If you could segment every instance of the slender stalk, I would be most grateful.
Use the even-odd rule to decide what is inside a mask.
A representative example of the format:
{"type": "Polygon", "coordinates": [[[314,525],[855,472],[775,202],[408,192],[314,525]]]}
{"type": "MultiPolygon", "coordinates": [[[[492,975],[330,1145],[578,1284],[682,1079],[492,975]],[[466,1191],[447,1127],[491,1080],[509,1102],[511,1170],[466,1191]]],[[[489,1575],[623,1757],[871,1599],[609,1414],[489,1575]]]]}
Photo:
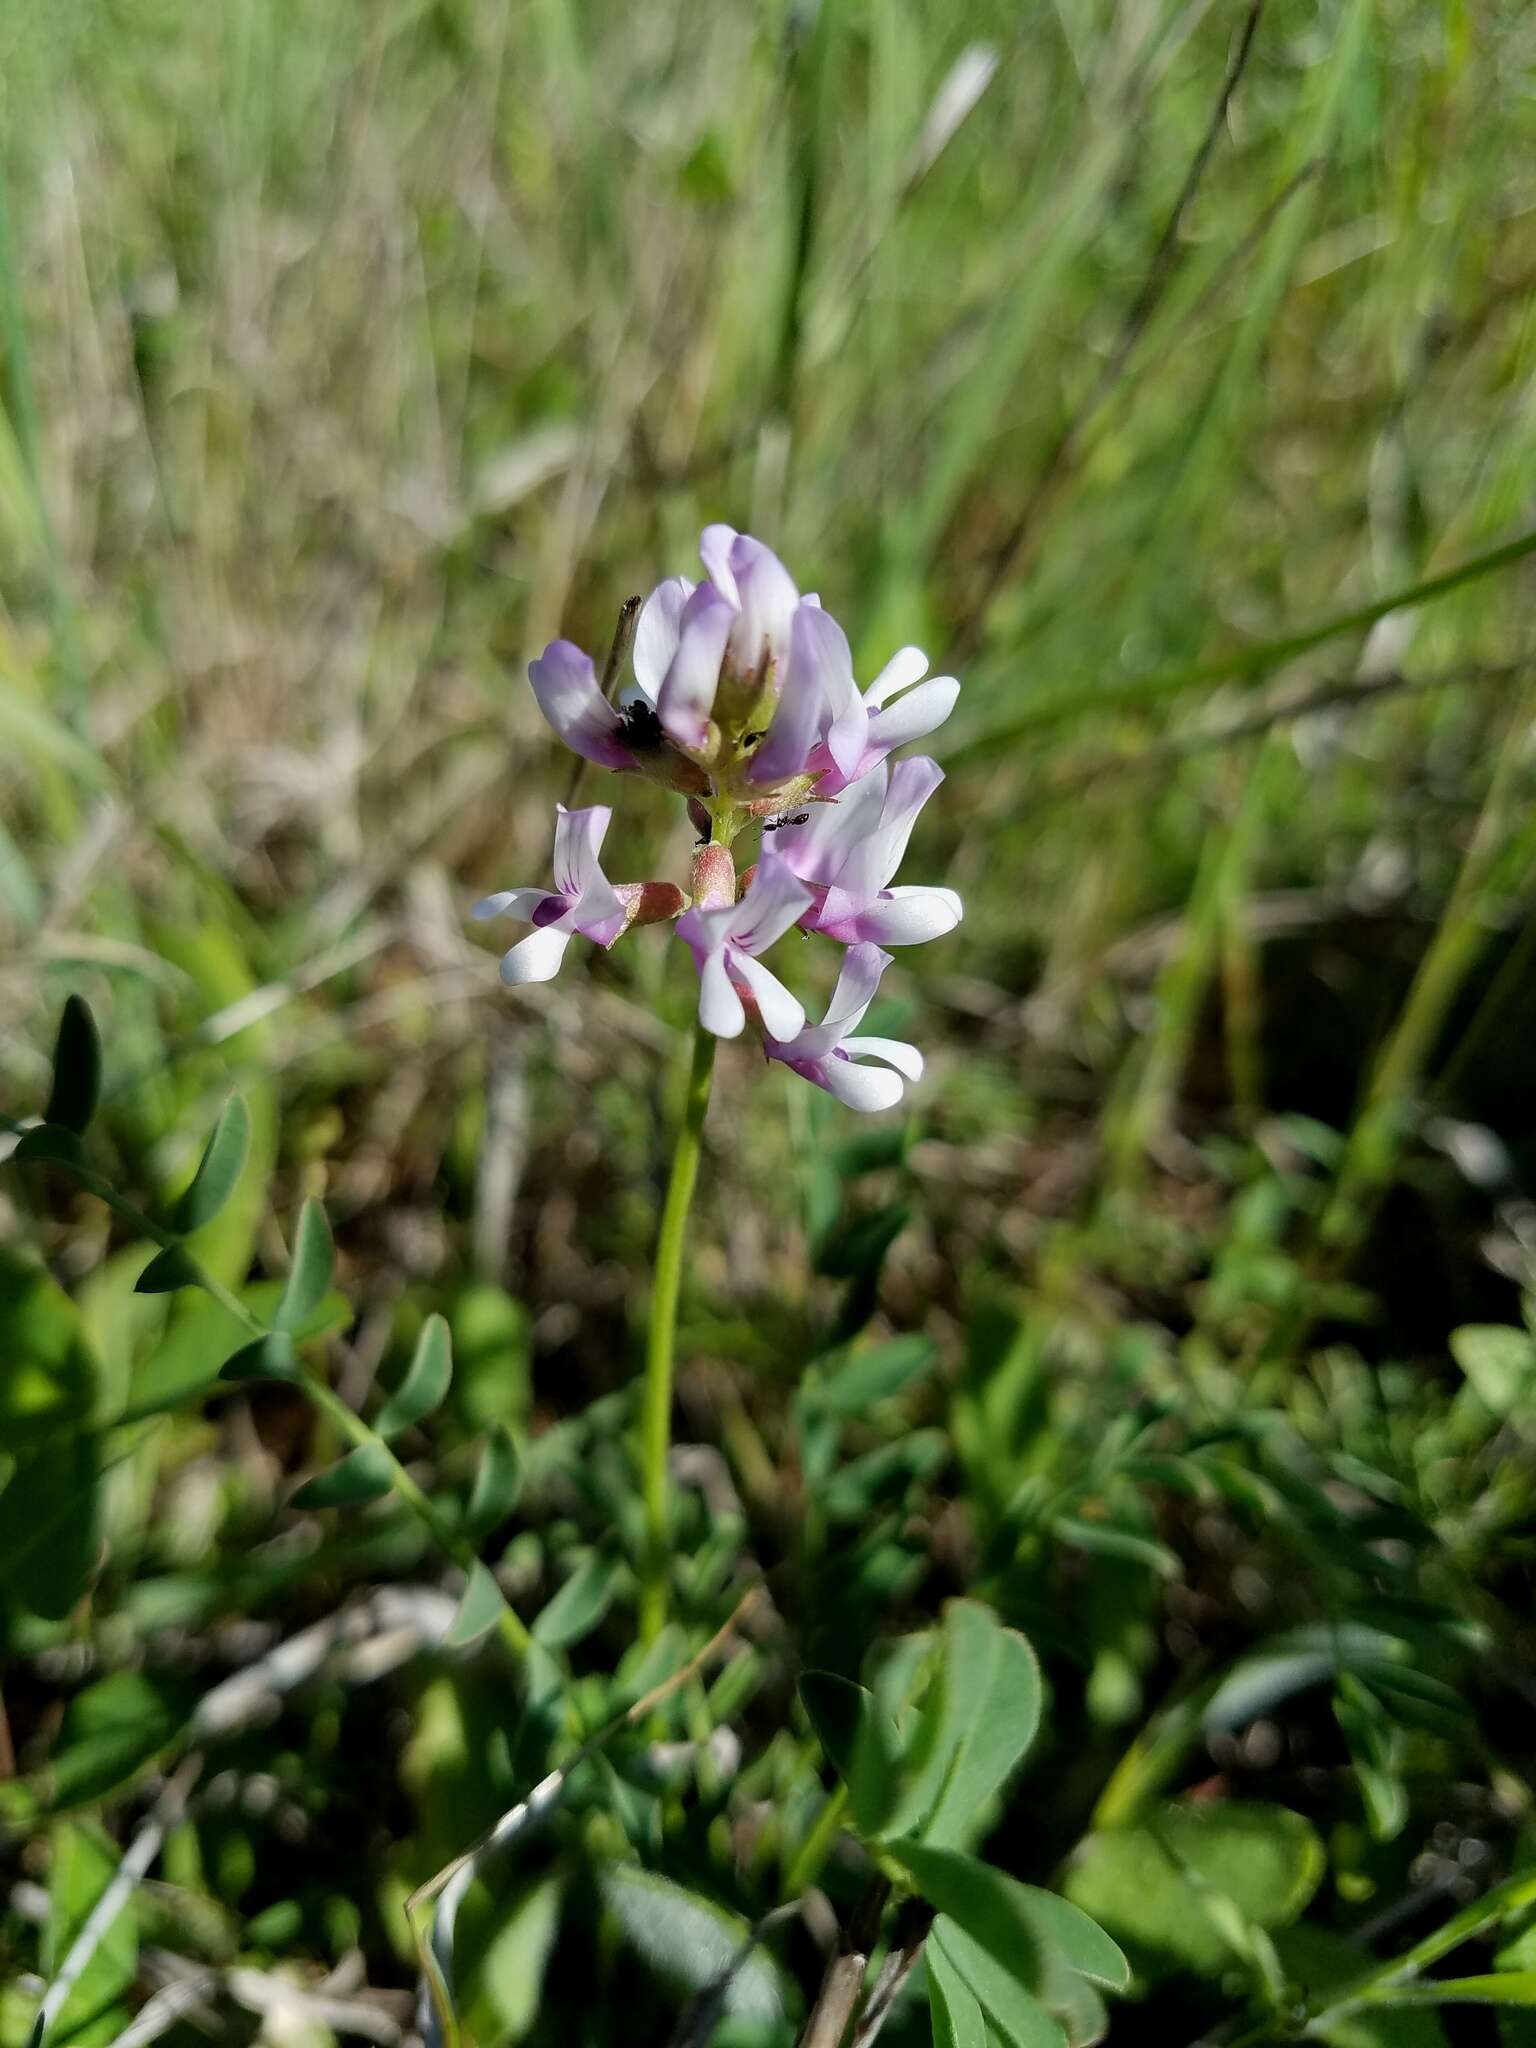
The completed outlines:
{"type": "Polygon", "coordinates": [[[668,1579],[668,1519],[667,1474],[674,1367],[676,1325],[687,1223],[700,1159],[702,1132],[709,1100],[716,1043],[713,1035],[696,1023],[685,1106],[675,1148],[658,1237],[648,1336],[641,1422],[642,1489],[646,1534],[640,1614],[641,1639],[654,1640],[666,1622],[668,1579]]]}

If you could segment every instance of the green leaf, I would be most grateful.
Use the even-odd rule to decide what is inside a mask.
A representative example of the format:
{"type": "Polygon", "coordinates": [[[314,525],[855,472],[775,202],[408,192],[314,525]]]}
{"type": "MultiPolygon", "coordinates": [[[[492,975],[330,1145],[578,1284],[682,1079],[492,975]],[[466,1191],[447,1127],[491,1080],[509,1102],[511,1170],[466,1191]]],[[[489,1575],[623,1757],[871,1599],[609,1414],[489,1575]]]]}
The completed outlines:
{"type": "MultiPolygon", "coordinates": [[[[661,1875],[627,1863],[609,1865],[598,1878],[603,1901],[634,1950],[669,1983],[688,1992],[701,1990],[741,1958],[751,1932],[747,1921],[661,1875]]],[[[772,2023],[783,2019],[783,1993],[777,1968],[768,1954],[759,1948],[741,1960],[724,1995],[724,2012],[732,2017],[772,2023]]]]}
{"type": "Polygon", "coordinates": [[[476,1641],[497,1624],[505,1602],[494,1576],[483,1563],[476,1561],[471,1571],[457,1610],[443,1639],[443,1647],[450,1649],[464,1647],[476,1641]]]}
{"type": "Polygon", "coordinates": [[[78,1135],[64,1126],[45,1124],[24,1131],[9,1156],[16,1163],[52,1164],[71,1170],[83,1170],[86,1165],[86,1156],[78,1135]]]}
{"type": "Polygon", "coordinates": [[[213,1220],[223,1209],[237,1188],[249,1149],[251,1128],[249,1113],[242,1097],[233,1094],[221,1110],[192,1181],[175,1204],[171,1225],[178,1233],[189,1234],[213,1220]]]}
{"type": "Polygon", "coordinates": [[[298,1363],[292,1338],[285,1333],[275,1331],[261,1336],[246,1344],[225,1360],[217,1375],[221,1381],[241,1381],[263,1379],[293,1380],[297,1375],[298,1363]]]}
{"type": "Polygon", "coordinates": [[[1166,1546],[1140,1533],[1107,1523],[1062,1516],[1052,1522],[1051,1531],[1057,1540],[1094,1555],[1142,1565],[1164,1578],[1175,1579],[1182,1576],[1183,1567],[1178,1555],[1166,1546]]]}
{"type": "Polygon", "coordinates": [[[202,1284],[202,1276],[191,1256],[181,1244],[174,1244],[161,1250],[147,1265],[135,1283],[134,1292],[141,1294],[163,1294],[202,1284]]]}
{"type": "Polygon", "coordinates": [[[982,2009],[989,2026],[1012,2048],[1065,2048],[1065,2033],[1017,1970],[1002,1963],[954,1922],[943,1915],[935,1923],[927,1942],[927,1953],[937,1960],[947,1986],[951,1980],[966,1988],[982,2009]]]}
{"type": "Polygon", "coordinates": [[[854,1821],[866,1836],[877,1837],[886,1823],[900,1789],[899,1766],[900,1743],[895,1723],[870,1691],[834,1674],[813,1671],[803,1674],[798,1690],[822,1747],[847,1787],[854,1821]]]}
{"type": "MultiPolygon", "coordinates": [[[[189,1403],[216,1387],[224,1365],[252,1347],[248,1325],[216,1299],[200,1296],[184,1296],[176,1305],[161,1342],[133,1375],[129,1403],[120,1420],[135,1420],[189,1403]]],[[[292,1378],[298,1366],[293,1344],[346,1326],[352,1319],[351,1305],[333,1290],[308,1323],[291,1337],[275,1336],[265,1364],[259,1351],[241,1362],[228,1378],[292,1378]]],[[[281,1282],[258,1282],[243,1291],[242,1301],[260,1321],[270,1317],[282,1292],[281,1282]]]]}
{"type": "Polygon", "coordinates": [[[1503,1325],[1464,1325],[1452,1332],[1449,1341],[1452,1356],[1481,1400],[1495,1415],[1506,1417],[1525,1407],[1536,1384],[1536,1344],[1525,1330],[1503,1325]]]}
{"type": "Polygon", "coordinates": [[[511,1901],[493,1893],[487,1902],[495,1916],[491,1925],[477,1926],[474,1914],[465,1912],[457,1944],[456,1975],[463,1984],[464,2023],[472,2039],[510,2044],[522,2041],[532,2030],[541,2010],[544,1971],[558,1929],[562,1889],[559,1875],[523,1880],[511,1901]]]}
{"type": "Polygon", "coordinates": [[[909,1786],[888,1824],[893,1832],[916,1835],[937,1846],[950,1846],[969,1838],[1031,1743],[1038,1728],[1042,1695],[1038,1663],[1025,1637],[1002,1626],[988,1607],[968,1599],[948,1602],[939,1643],[939,1664],[908,1756],[909,1786]]]}
{"type": "Polygon", "coordinates": [[[447,1394],[452,1376],[452,1355],[448,1325],[440,1315],[430,1314],[422,1328],[405,1379],[377,1416],[375,1426],[380,1436],[391,1438],[436,1410],[447,1394]]]}
{"type": "MultiPolygon", "coordinates": [[[[1304,1922],[1276,1933],[1275,1947],[1287,1980],[1304,1993],[1314,2010],[1326,2006],[1332,1993],[1345,1992],[1358,1983],[1369,1961],[1357,1943],[1332,1931],[1304,1922]]],[[[1372,2012],[1367,2008],[1356,2008],[1315,2022],[1315,2033],[1333,2048],[1446,2048],[1445,2033],[1429,2009],[1372,2012]]]]}
{"type": "Polygon", "coordinates": [[[1179,1966],[1217,1977],[1231,1964],[1230,1915],[1234,1909],[1243,1922],[1271,1932],[1296,1920],[1317,1887],[1326,1864],[1321,1843],[1308,1822],[1288,1809],[1255,1803],[1214,1801],[1164,1805],[1146,1824],[1089,1836],[1065,1880],[1066,1895],[1148,1963],[1179,1966]]]}
{"type": "Polygon", "coordinates": [[[342,1508],[366,1504],[389,1492],[393,1483],[392,1462],[383,1446],[363,1445],[355,1449],[329,1469],[302,1484],[290,1498],[289,1506],[300,1509],[342,1508]]]}
{"type": "Polygon", "coordinates": [[[12,1454],[97,1419],[103,1389],[100,1363],[86,1338],[78,1308],[42,1267],[0,1248],[0,1448],[12,1454]]]}
{"type": "Polygon", "coordinates": [[[493,1428],[482,1453],[466,1511],[466,1527],[472,1541],[480,1541],[515,1511],[524,1478],[522,1459],[510,1427],[502,1422],[493,1428]]]}
{"type": "Polygon", "coordinates": [[[300,1214],[289,1275],[273,1319],[277,1330],[291,1333],[301,1328],[320,1305],[330,1285],[334,1260],[330,1228],[322,1205],[313,1198],[306,1198],[300,1214]]]}
{"type": "Polygon", "coordinates": [[[981,2006],[938,1942],[930,1938],[925,1953],[935,2048],[986,2048],[986,2027],[981,2006]]]}
{"type": "Polygon", "coordinates": [[[131,1778],[177,1736],[192,1705],[192,1689],[164,1675],[123,1669],[96,1681],[76,1695],[65,1708],[48,1770],[52,1803],[60,1807],[101,1800],[131,1778]]]}
{"type": "MultiPolygon", "coordinates": [[[[137,1970],[137,1935],[131,1895],[125,1895],[122,1909],[114,1916],[54,2021],[49,2040],[73,2048],[92,2048],[117,2040],[129,2016],[122,1998],[132,1984],[137,1970]]],[[[44,1963],[46,1974],[51,1981],[117,1871],[118,1854],[98,1828],[70,1821],[59,1824],[53,1832],[53,1861],[44,1963]]]]}
{"type": "Polygon", "coordinates": [[[887,1852],[909,1872],[922,1896],[1008,1969],[1018,1969],[1028,1987],[1049,1997],[1053,1980],[1064,1969],[1111,1989],[1122,1990],[1129,1984],[1129,1965],[1116,1944],[1089,1916],[1063,1897],[1024,1884],[975,1857],[915,1841],[889,1843],[887,1852]]]}
{"type": "Polygon", "coordinates": [[[1451,2003],[1466,2003],[1526,2007],[1536,2006],[1536,1971],[1521,1971],[1448,1979],[1433,1979],[1421,1983],[1390,1986],[1370,1994],[1368,2002],[1371,2007],[1435,2006],[1451,2003]]]}
{"type": "Polygon", "coordinates": [[[531,1628],[534,1639],[549,1650],[565,1648],[581,1640],[600,1623],[614,1596],[617,1568],[614,1561],[597,1552],[584,1560],[538,1615],[531,1628]]]}
{"type": "Polygon", "coordinates": [[[65,1002],[55,1043],[52,1085],[44,1115],[44,1123],[80,1134],[86,1130],[99,1100],[101,1077],[101,1051],[98,1033],[91,1011],[82,998],[72,993],[65,1002]]]}
{"type": "Polygon", "coordinates": [[[818,1270],[829,1277],[846,1279],[871,1278],[878,1273],[887,1253],[911,1218],[911,1208],[904,1204],[892,1204],[857,1218],[842,1227],[821,1247],[816,1261],[818,1270]]]}
{"type": "Polygon", "coordinates": [[[932,1368],[938,1353],[931,1339],[917,1334],[897,1338],[858,1353],[822,1383],[810,1385],[805,1397],[806,1404],[827,1413],[842,1416],[861,1414],[874,1403],[892,1397],[932,1368]]]}
{"type": "Polygon", "coordinates": [[[100,1545],[101,1452],[97,1436],[82,1429],[56,1437],[20,1455],[0,1491],[0,1583],[27,1609],[46,1620],[63,1620],[80,1599],[98,1566],[100,1545]]]}

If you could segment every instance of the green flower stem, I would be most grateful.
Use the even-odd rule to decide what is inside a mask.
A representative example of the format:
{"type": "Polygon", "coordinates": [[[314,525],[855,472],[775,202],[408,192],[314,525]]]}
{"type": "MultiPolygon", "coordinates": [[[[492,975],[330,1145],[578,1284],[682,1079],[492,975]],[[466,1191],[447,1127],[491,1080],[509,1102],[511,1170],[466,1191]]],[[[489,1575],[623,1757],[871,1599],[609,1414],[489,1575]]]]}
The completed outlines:
{"type": "Polygon", "coordinates": [[[676,1325],[687,1224],[700,1158],[702,1132],[709,1100],[716,1043],[714,1036],[696,1023],[686,1101],[671,1168],[658,1239],[648,1336],[641,1422],[641,1466],[646,1538],[640,1609],[641,1640],[653,1641],[665,1625],[668,1594],[668,1508],[667,1473],[673,1384],[676,1325]]]}

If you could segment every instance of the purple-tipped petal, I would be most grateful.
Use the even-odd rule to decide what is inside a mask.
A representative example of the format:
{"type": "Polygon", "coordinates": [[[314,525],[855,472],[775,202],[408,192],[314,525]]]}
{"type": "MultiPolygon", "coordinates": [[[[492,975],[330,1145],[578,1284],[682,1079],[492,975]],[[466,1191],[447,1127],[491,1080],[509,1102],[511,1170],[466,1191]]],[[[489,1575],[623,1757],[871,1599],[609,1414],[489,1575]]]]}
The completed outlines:
{"type": "Polygon", "coordinates": [[[811,891],[771,849],[764,849],[749,889],[730,913],[730,942],[746,954],[760,955],[798,920],[814,900],[811,891]]]}
{"type": "Polygon", "coordinates": [[[700,585],[688,599],[681,614],[678,647],[657,695],[657,712],[664,731],[675,744],[686,751],[698,752],[707,746],[710,720],[727,642],[735,616],[733,606],[710,584],[700,585]]]}
{"type": "Polygon", "coordinates": [[[642,608],[636,630],[633,654],[634,673],[642,694],[654,706],[678,646],[680,623],[684,608],[695,587],[691,580],[675,576],[660,583],[652,592],[642,608]]]}
{"type": "Polygon", "coordinates": [[[599,806],[570,811],[562,803],[558,806],[552,861],[552,870],[557,890],[573,899],[579,897],[594,877],[600,875],[598,855],[612,818],[611,807],[599,806]]]}
{"type": "Polygon", "coordinates": [[[481,921],[503,915],[511,915],[526,921],[532,921],[540,907],[547,902],[558,902],[563,900],[540,888],[522,888],[493,893],[471,905],[470,915],[474,920],[481,921]]]}
{"type": "Polygon", "coordinates": [[[756,1003],[766,1032],[771,1040],[793,1040],[803,1029],[806,1021],[803,1006],[774,974],[759,961],[741,952],[733,952],[730,963],[734,978],[744,984],[756,1003]]]}
{"type": "Polygon", "coordinates": [[[789,638],[789,660],[768,732],[752,759],[748,778],[758,786],[784,781],[802,773],[825,724],[831,719],[835,685],[832,673],[847,656],[847,642],[840,629],[820,608],[803,602],[794,609],[789,638]]]}
{"type": "Polygon", "coordinates": [[[928,660],[924,652],[915,646],[909,645],[899,650],[881,670],[864,694],[864,703],[872,713],[893,695],[920,681],[927,672],[928,660]]]}
{"type": "Polygon", "coordinates": [[[619,716],[602,696],[591,659],[570,641],[556,640],[529,667],[529,677],[540,707],[552,728],[570,748],[598,765],[617,770],[634,767],[634,757],[617,739],[619,716]]]}
{"type": "Polygon", "coordinates": [[[621,935],[629,921],[628,907],[616,888],[600,872],[591,881],[575,905],[572,913],[576,929],[585,937],[601,947],[607,948],[621,935]]]}
{"type": "Polygon", "coordinates": [[[883,765],[852,786],[836,801],[811,804],[804,823],[782,827],[773,837],[773,851],[806,883],[828,885],[834,882],[855,845],[877,825],[888,785],[888,774],[883,765]]]}

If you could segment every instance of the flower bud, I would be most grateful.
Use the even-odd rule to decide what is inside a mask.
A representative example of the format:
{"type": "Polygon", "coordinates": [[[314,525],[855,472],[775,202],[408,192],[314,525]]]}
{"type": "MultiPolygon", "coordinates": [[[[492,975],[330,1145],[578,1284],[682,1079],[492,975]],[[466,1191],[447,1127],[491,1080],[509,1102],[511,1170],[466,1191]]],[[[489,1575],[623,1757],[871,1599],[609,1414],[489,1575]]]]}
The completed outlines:
{"type": "Polygon", "coordinates": [[[671,883],[651,881],[616,885],[615,891],[624,907],[625,921],[619,936],[635,927],[671,920],[679,916],[687,906],[687,899],[680,888],[671,883]]]}
{"type": "Polygon", "coordinates": [[[714,909],[735,904],[736,898],[736,874],[734,861],[728,847],[710,843],[697,849],[693,858],[691,877],[691,890],[694,906],[700,909],[714,909]]]}

